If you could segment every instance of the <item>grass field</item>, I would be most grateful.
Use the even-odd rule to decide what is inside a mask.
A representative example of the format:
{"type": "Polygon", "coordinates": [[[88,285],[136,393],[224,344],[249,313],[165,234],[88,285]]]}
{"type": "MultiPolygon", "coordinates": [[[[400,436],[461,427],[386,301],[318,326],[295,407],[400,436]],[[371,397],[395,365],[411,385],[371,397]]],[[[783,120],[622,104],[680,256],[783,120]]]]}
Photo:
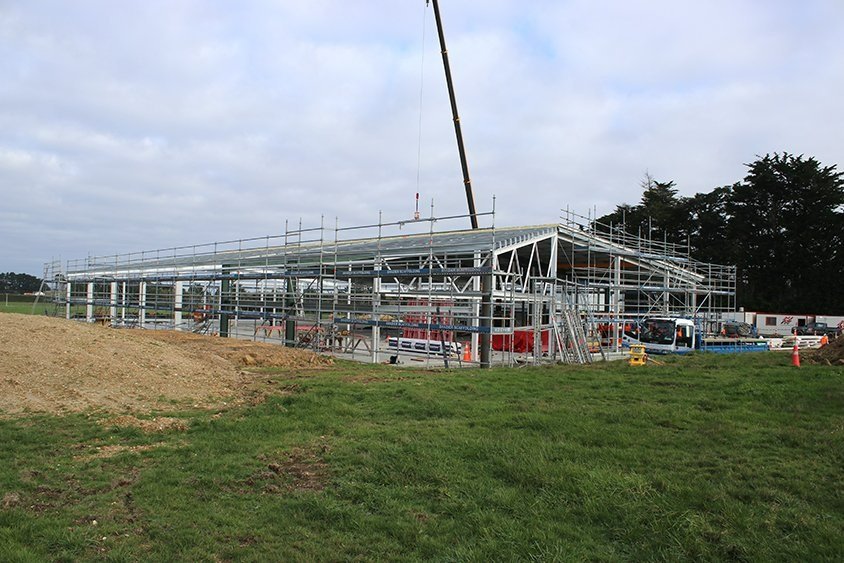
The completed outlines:
{"type": "Polygon", "coordinates": [[[818,366],[789,367],[786,354],[730,356],[702,355],[668,359],[668,365],[633,368],[622,363],[600,366],[450,371],[435,373],[346,364],[318,373],[267,373],[259,377],[254,404],[223,411],[167,413],[184,420],[188,430],[149,433],[105,424],[97,414],[0,420],[0,496],[0,560],[341,560],[352,559],[525,560],[842,560],[844,552],[844,369],[818,366]]]}
{"type": "MultiPolygon", "coordinates": [[[[4,301],[0,294],[0,313],[7,313],[28,314],[56,316],[64,318],[66,313],[64,305],[59,306],[50,302],[41,301],[33,307],[33,303],[31,299],[28,301],[4,301]]],[[[147,309],[147,318],[153,318],[157,317],[168,318],[172,316],[172,312],[168,310],[161,310],[147,309]]],[[[73,316],[84,317],[86,312],[86,307],[83,305],[74,305],[71,312],[73,316]]],[[[137,315],[137,308],[127,308],[126,311],[128,316],[133,316],[137,315]]],[[[95,316],[101,313],[95,311],[95,316]]]]}
{"type": "MultiPolygon", "coordinates": [[[[10,301],[7,303],[0,297],[0,313],[7,313],[30,314],[33,312],[33,302],[22,302],[10,301]]],[[[43,314],[43,304],[41,307],[41,314],[43,314]]],[[[37,308],[35,313],[38,313],[37,308]]]]}
{"type": "MultiPolygon", "coordinates": [[[[0,294],[0,313],[8,313],[29,314],[44,315],[46,310],[50,315],[54,316],[59,312],[64,317],[64,307],[57,309],[56,305],[47,301],[45,297],[41,297],[38,304],[33,307],[35,296],[18,294],[5,294],[0,294]]],[[[84,307],[80,309],[84,310],[84,307]]]]}

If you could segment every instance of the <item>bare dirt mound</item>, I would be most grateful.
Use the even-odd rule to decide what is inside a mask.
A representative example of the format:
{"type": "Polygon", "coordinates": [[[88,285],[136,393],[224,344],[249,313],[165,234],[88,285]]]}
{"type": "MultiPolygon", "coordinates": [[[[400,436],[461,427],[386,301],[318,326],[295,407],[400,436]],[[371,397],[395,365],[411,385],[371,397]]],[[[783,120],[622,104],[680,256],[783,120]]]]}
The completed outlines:
{"type": "Polygon", "coordinates": [[[332,362],[307,351],[286,349],[276,345],[163,331],[119,330],[52,318],[13,314],[0,314],[0,414],[10,415],[29,411],[54,413],[96,410],[111,412],[144,412],[173,406],[174,402],[198,406],[218,406],[225,399],[238,396],[250,378],[240,370],[242,366],[279,366],[291,368],[316,368],[332,362]]]}
{"type": "Polygon", "coordinates": [[[332,360],[324,356],[319,356],[310,351],[286,348],[273,344],[234,339],[211,337],[186,332],[145,330],[140,332],[139,338],[177,345],[183,350],[199,355],[212,354],[219,356],[238,366],[280,367],[288,368],[319,367],[332,364],[332,360]]]}
{"type": "Polygon", "coordinates": [[[821,349],[814,351],[807,355],[808,359],[813,363],[819,363],[835,365],[844,365],[844,336],[840,336],[821,349]]]}

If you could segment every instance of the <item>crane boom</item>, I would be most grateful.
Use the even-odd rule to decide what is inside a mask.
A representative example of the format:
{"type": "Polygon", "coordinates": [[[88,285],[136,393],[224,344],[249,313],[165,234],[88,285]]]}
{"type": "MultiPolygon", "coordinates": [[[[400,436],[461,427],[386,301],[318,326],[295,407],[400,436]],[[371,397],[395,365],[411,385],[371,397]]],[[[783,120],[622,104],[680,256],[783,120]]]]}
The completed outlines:
{"type": "Polygon", "coordinates": [[[463,176],[464,185],[472,228],[477,229],[478,223],[472,188],[459,118],[447,51],[438,3],[438,0],[426,0],[426,4],[433,3],[433,7],[435,16],[449,97],[451,106],[456,137],[463,176]]]}

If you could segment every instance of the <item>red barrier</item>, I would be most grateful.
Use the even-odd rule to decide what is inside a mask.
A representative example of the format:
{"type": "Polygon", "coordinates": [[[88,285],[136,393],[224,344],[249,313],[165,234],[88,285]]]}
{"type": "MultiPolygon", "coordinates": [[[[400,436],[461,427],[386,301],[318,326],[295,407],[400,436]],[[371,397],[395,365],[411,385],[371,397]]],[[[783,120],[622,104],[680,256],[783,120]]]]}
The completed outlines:
{"type": "MultiPolygon", "coordinates": [[[[512,341],[512,351],[520,353],[532,352],[534,343],[534,333],[532,329],[516,329],[512,335],[492,335],[491,342],[492,349],[496,351],[510,351],[512,341]]],[[[541,333],[541,340],[542,352],[549,352],[550,330],[543,330],[541,333]]]]}

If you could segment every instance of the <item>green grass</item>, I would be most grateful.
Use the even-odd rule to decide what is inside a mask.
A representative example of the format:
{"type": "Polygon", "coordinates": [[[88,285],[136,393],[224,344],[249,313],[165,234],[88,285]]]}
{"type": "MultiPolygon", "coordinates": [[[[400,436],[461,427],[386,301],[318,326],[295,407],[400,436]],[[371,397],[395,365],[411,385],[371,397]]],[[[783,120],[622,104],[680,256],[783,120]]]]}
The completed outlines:
{"type": "MultiPolygon", "coordinates": [[[[42,300],[33,309],[33,302],[12,301],[12,299],[7,304],[0,293],[0,313],[11,313],[57,316],[63,319],[67,313],[64,305],[57,306],[56,304],[42,300]]],[[[166,310],[147,309],[147,318],[171,318],[173,314],[172,311],[166,310]]],[[[83,305],[73,305],[71,311],[71,315],[75,317],[84,317],[86,313],[86,307],[83,305]]],[[[138,308],[127,308],[125,313],[131,317],[138,315],[138,308]]],[[[96,309],[107,309],[108,308],[97,307],[94,312],[96,316],[108,315],[96,309]]]]}
{"type": "Polygon", "coordinates": [[[175,413],[191,421],[188,431],[151,434],[99,425],[97,415],[39,416],[0,421],[0,495],[7,495],[0,513],[0,560],[344,560],[348,559],[527,560],[841,560],[844,547],[844,369],[819,366],[789,367],[786,354],[739,356],[697,355],[668,359],[668,365],[634,368],[621,363],[580,368],[468,370],[434,373],[347,364],[319,373],[268,373],[257,376],[266,401],[225,411],[175,413]],[[102,458],[90,457],[96,446],[154,446],[102,458]]]}
{"type": "MultiPolygon", "coordinates": [[[[0,294],[0,313],[8,313],[29,314],[44,315],[45,312],[51,316],[57,315],[64,317],[65,313],[64,306],[59,307],[53,303],[46,297],[40,297],[38,303],[33,307],[35,296],[18,294],[0,294]]],[[[84,312],[84,306],[77,309],[84,312]]]]}
{"type": "MultiPolygon", "coordinates": [[[[7,304],[0,296],[0,313],[9,313],[32,314],[33,310],[33,302],[21,302],[9,301],[7,304]]],[[[36,306],[36,314],[44,314],[44,308],[49,307],[52,311],[53,305],[49,304],[45,305],[42,303],[36,306]]]]}

